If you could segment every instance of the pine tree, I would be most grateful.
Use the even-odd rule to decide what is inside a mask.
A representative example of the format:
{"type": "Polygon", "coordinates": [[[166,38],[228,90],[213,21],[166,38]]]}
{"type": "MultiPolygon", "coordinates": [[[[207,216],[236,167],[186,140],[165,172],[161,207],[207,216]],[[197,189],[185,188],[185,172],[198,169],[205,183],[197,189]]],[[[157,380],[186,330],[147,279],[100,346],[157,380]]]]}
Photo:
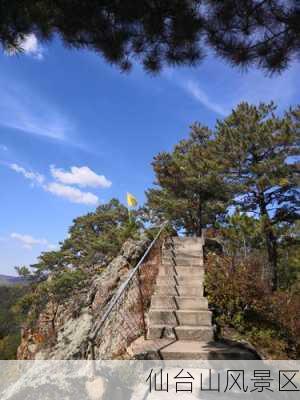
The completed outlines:
{"type": "MultiPolygon", "coordinates": [[[[36,281],[45,279],[49,273],[54,273],[66,270],[79,268],[86,269],[96,264],[101,265],[105,265],[115,256],[116,256],[125,240],[130,237],[136,237],[138,230],[138,224],[135,220],[130,223],[128,217],[128,209],[116,199],[111,199],[108,203],[100,205],[95,211],[79,217],[74,220],[70,228],[68,237],[60,244],[60,249],[56,251],[50,251],[41,253],[36,264],[30,265],[33,272],[32,279],[36,281]]],[[[28,274],[28,270],[25,269],[24,272],[28,274]]]]}
{"type": "Polygon", "coordinates": [[[241,212],[237,209],[232,215],[228,215],[225,221],[219,227],[223,242],[223,248],[225,255],[229,255],[234,259],[236,256],[246,259],[247,256],[258,249],[262,249],[260,226],[260,220],[241,212]]]}
{"type": "Polygon", "coordinates": [[[201,236],[203,226],[214,223],[214,220],[224,212],[226,202],[230,196],[229,186],[224,184],[218,163],[216,163],[213,134],[207,127],[196,124],[192,126],[190,137],[186,140],[182,140],[171,153],[164,152],[157,155],[152,163],[156,177],[155,185],[159,188],[154,188],[147,191],[148,207],[153,211],[155,215],[159,215],[171,221],[177,229],[183,229],[189,234],[201,236]]]}
{"type": "Polygon", "coordinates": [[[147,71],[157,71],[165,65],[195,65],[202,60],[208,48],[234,65],[245,66],[253,64],[270,72],[279,71],[287,67],[290,62],[299,55],[300,41],[300,7],[297,1],[267,0],[225,0],[221,1],[211,0],[165,0],[161,1],[145,0],[62,0],[58,1],[46,0],[2,0],[0,4],[0,42],[5,50],[12,52],[21,49],[22,39],[32,32],[41,40],[48,41],[55,37],[60,37],[67,47],[89,49],[104,57],[110,64],[114,64],[127,71],[134,60],[140,60],[147,71]]]}
{"type": "Polygon", "coordinates": [[[262,223],[262,231],[268,252],[269,268],[266,272],[271,282],[272,289],[276,289],[278,285],[278,238],[276,234],[276,226],[288,222],[292,222],[299,218],[300,206],[299,177],[299,157],[300,109],[291,110],[280,117],[274,114],[276,108],[273,103],[269,104],[261,104],[257,107],[246,103],[241,103],[225,121],[219,121],[216,129],[219,158],[225,166],[225,177],[227,182],[235,186],[235,195],[233,204],[239,207],[242,212],[247,212],[260,218],[262,223]]]}

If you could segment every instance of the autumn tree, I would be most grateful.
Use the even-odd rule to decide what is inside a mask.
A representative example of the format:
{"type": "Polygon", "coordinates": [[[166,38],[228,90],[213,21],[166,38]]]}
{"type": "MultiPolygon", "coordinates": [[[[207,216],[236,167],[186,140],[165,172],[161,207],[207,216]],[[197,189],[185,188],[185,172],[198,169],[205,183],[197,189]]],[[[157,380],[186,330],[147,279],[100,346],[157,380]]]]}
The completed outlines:
{"type": "Polygon", "coordinates": [[[101,55],[111,64],[117,65],[124,70],[128,70],[134,60],[139,60],[147,71],[157,71],[165,65],[195,65],[203,59],[208,49],[235,65],[244,67],[252,64],[270,72],[279,71],[287,67],[290,62],[299,55],[300,43],[300,9],[298,1],[267,0],[249,0],[245,1],[235,0],[166,0],[162,1],[144,0],[63,0],[59,1],[41,0],[2,0],[0,7],[0,42],[6,51],[14,52],[22,49],[22,40],[29,34],[34,33],[41,41],[48,41],[55,37],[59,37],[67,47],[89,49],[101,55]]]}
{"type": "Polygon", "coordinates": [[[225,205],[230,196],[229,185],[225,185],[220,172],[220,167],[216,161],[213,133],[207,128],[198,124],[193,124],[190,135],[188,139],[180,141],[170,153],[165,152],[157,155],[152,163],[156,178],[155,185],[157,186],[147,191],[148,206],[153,212],[155,216],[159,215],[173,223],[178,230],[184,229],[187,234],[201,236],[203,227],[214,222],[218,216],[222,215],[225,209],[225,205]]]}
{"type": "Polygon", "coordinates": [[[276,289],[278,285],[278,236],[276,232],[277,228],[285,223],[292,223],[299,218],[300,206],[299,177],[299,138],[300,126],[299,122],[300,112],[299,108],[287,112],[281,117],[275,115],[276,108],[273,103],[256,106],[242,103],[223,121],[219,121],[216,128],[217,144],[220,162],[224,165],[226,182],[235,186],[235,194],[232,204],[239,207],[241,211],[255,216],[261,220],[262,234],[265,241],[268,253],[269,267],[266,273],[271,282],[272,289],[276,289]]]}

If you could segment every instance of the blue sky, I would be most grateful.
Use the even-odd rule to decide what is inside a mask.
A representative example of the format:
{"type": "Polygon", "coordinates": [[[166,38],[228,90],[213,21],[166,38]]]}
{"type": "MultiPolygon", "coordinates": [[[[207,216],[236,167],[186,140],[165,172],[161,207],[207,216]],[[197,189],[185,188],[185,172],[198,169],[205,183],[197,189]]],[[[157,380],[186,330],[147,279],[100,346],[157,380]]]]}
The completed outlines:
{"type": "Polygon", "coordinates": [[[137,64],[130,74],[121,73],[115,68],[108,65],[98,56],[90,52],[66,50],[58,41],[44,47],[31,35],[24,45],[24,54],[20,56],[0,54],[0,178],[1,182],[0,235],[0,273],[14,274],[14,266],[32,263],[41,251],[52,249],[66,236],[68,228],[75,217],[95,209],[98,203],[105,202],[114,196],[125,202],[126,190],[135,194],[141,204],[144,200],[144,192],[152,183],[154,179],[150,163],[154,155],[163,150],[171,150],[177,141],[187,136],[191,123],[198,121],[213,127],[217,119],[223,117],[241,101],[256,102],[273,100],[279,105],[279,112],[300,102],[300,64],[293,64],[284,74],[270,78],[255,69],[245,73],[231,68],[221,60],[210,56],[197,68],[166,69],[158,76],[148,76],[137,64]]]}

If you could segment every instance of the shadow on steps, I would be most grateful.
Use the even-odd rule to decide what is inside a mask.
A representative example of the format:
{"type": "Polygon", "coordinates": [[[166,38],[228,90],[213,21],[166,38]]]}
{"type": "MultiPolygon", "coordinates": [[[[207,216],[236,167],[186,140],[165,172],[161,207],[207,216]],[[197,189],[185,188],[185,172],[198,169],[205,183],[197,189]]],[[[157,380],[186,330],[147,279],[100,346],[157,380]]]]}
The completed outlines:
{"type": "Polygon", "coordinates": [[[133,359],[156,360],[260,360],[261,358],[254,348],[246,344],[230,340],[213,341],[209,342],[185,341],[170,339],[145,340],[145,339],[141,337],[131,344],[129,351],[133,359]]]}

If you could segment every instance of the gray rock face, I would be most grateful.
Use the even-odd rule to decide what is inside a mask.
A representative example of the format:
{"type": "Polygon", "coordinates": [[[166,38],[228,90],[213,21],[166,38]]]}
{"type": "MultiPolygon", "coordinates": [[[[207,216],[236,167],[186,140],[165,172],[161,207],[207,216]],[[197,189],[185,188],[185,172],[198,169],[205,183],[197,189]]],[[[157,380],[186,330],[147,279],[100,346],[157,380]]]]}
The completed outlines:
{"type": "Polygon", "coordinates": [[[150,241],[148,238],[143,238],[137,241],[130,239],[125,242],[118,256],[110,262],[106,268],[100,275],[92,273],[87,280],[85,288],[76,292],[63,304],[48,303],[44,311],[39,317],[37,322],[33,328],[25,327],[22,331],[22,340],[18,350],[18,359],[86,359],[89,346],[88,335],[100,321],[106,309],[109,302],[121,284],[127,277],[129,272],[136,264],[146,249],[150,241]]]}

